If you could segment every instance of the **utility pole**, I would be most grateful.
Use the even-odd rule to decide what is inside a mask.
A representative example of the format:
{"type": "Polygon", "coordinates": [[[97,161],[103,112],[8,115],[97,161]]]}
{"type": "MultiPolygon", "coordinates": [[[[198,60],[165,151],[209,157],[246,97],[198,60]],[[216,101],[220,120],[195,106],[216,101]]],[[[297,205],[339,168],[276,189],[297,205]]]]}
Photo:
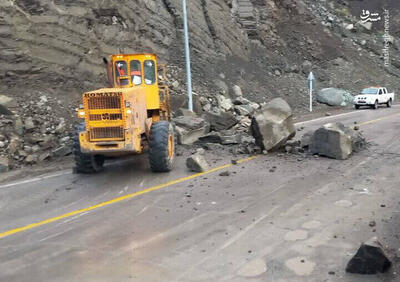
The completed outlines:
{"type": "Polygon", "coordinates": [[[182,0],[183,12],[184,33],[185,52],[186,66],[187,83],[188,99],[188,107],[189,111],[193,111],[192,87],[191,80],[191,73],[190,56],[189,41],[188,26],[187,17],[186,0],[182,0]]]}

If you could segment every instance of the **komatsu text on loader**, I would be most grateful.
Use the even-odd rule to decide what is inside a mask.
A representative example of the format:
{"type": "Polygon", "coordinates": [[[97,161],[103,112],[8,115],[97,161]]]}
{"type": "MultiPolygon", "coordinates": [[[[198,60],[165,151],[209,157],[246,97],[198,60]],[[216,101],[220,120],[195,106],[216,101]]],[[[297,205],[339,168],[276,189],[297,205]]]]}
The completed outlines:
{"type": "Polygon", "coordinates": [[[96,172],[102,169],[106,157],[115,157],[133,154],[139,154],[148,149],[151,170],[155,172],[167,172],[172,169],[175,155],[174,131],[171,122],[170,110],[169,89],[163,82],[165,78],[165,66],[158,66],[156,54],[118,54],[104,60],[107,66],[107,72],[109,88],[86,92],[82,96],[82,103],[78,110],[78,116],[85,121],[78,125],[76,134],[74,138],[74,151],[76,167],[76,172],[87,173],[96,172]]]}

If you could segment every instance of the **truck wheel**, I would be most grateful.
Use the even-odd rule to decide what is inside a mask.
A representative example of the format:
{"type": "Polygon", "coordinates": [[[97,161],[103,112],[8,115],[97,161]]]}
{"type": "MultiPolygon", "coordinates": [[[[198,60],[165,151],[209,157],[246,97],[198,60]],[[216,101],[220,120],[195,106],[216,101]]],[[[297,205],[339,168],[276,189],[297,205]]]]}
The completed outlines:
{"type": "Polygon", "coordinates": [[[161,121],[153,123],[150,130],[149,145],[149,158],[151,170],[154,172],[168,172],[172,170],[174,162],[175,156],[175,138],[173,129],[172,125],[167,121],[161,121]]]}
{"type": "Polygon", "coordinates": [[[379,105],[378,106],[378,101],[376,100],[373,106],[373,109],[377,110],[379,105]]]}
{"type": "Polygon", "coordinates": [[[387,103],[386,103],[388,108],[390,108],[392,105],[392,99],[389,99],[387,103]]]}
{"type": "Polygon", "coordinates": [[[75,169],[77,173],[92,173],[97,172],[102,170],[105,158],[101,155],[97,155],[85,154],[81,152],[79,137],[79,133],[86,130],[85,123],[81,123],[77,126],[73,141],[73,150],[75,158],[75,165],[76,165],[75,169]]]}
{"type": "Polygon", "coordinates": [[[355,105],[355,109],[357,110],[361,107],[359,105],[355,105]]]}

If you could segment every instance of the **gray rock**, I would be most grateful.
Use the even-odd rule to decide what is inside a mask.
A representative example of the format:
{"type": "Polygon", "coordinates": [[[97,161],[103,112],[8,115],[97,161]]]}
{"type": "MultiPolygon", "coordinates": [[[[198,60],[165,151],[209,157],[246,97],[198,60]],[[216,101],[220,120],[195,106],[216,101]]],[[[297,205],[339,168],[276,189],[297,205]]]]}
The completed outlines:
{"type": "Polygon", "coordinates": [[[246,105],[250,104],[250,101],[243,97],[239,96],[240,97],[236,97],[233,101],[233,104],[236,105],[246,105]]]}
{"type": "Polygon", "coordinates": [[[392,263],[388,258],[384,251],[383,247],[376,237],[369,240],[361,245],[358,250],[356,254],[351,259],[348,263],[346,267],[346,272],[350,273],[363,274],[370,274],[384,273],[390,268],[392,263]]]}
{"type": "Polygon", "coordinates": [[[43,141],[39,141],[40,146],[41,145],[43,149],[47,149],[51,148],[55,146],[55,140],[54,136],[50,135],[45,135],[45,138],[44,136],[43,141]]]}
{"type": "Polygon", "coordinates": [[[181,116],[174,118],[173,121],[176,125],[184,129],[189,130],[198,129],[203,127],[208,124],[207,123],[203,118],[190,116],[181,116]]]}
{"type": "Polygon", "coordinates": [[[25,145],[23,148],[25,152],[30,153],[32,153],[32,147],[25,145]]]}
{"type": "Polygon", "coordinates": [[[42,153],[39,157],[39,161],[42,161],[47,160],[51,158],[51,154],[48,152],[44,152],[46,153],[42,153]]]}
{"type": "Polygon", "coordinates": [[[178,144],[183,145],[191,145],[197,141],[198,141],[200,137],[205,136],[209,131],[209,125],[203,125],[205,126],[195,129],[185,129],[178,126],[175,127],[175,130],[177,137],[178,144]]]}
{"type": "Polygon", "coordinates": [[[205,149],[201,148],[197,148],[199,149],[196,149],[196,154],[203,155],[205,154],[205,149]]]}
{"type": "Polygon", "coordinates": [[[171,85],[172,89],[176,89],[179,88],[180,84],[179,81],[175,80],[171,85]]]}
{"type": "Polygon", "coordinates": [[[208,170],[209,168],[209,166],[207,162],[203,156],[199,154],[195,154],[186,159],[186,165],[189,170],[196,172],[203,172],[208,170]]]}
{"type": "Polygon", "coordinates": [[[176,112],[176,116],[182,116],[193,117],[197,117],[197,114],[196,113],[185,108],[179,108],[176,112]]]}
{"type": "Polygon", "coordinates": [[[18,105],[15,99],[11,97],[4,95],[0,95],[0,114],[7,115],[11,115],[13,114],[11,110],[17,108],[18,106],[18,105]]]}
{"type": "Polygon", "coordinates": [[[35,145],[33,146],[32,147],[32,152],[35,153],[39,151],[41,150],[39,149],[41,149],[39,145],[35,145]]]}
{"type": "Polygon", "coordinates": [[[306,60],[307,61],[304,61],[302,65],[302,69],[303,73],[304,73],[308,74],[312,69],[312,63],[310,61],[306,60]]]}
{"type": "Polygon", "coordinates": [[[14,124],[14,128],[16,133],[19,135],[23,135],[24,133],[24,126],[22,121],[20,117],[16,117],[14,124]]]}
{"type": "Polygon", "coordinates": [[[175,130],[177,134],[177,139],[179,144],[190,145],[197,141],[200,137],[205,135],[210,131],[210,127],[209,123],[204,120],[203,118],[190,116],[181,116],[173,119],[174,123],[175,121],[176,126],[175,130]]]}
{"type": "Polygon", "coordinates": [[[292,117],[292,111],[287,102],[280,98],[276,98],[262,107],[255,114],[252,120],[251,129],[257,145],[263,150],[267,150],[276,149],[284,145],[286,141],[294,137],[296,133],[292,117]]]}
{"type": "Polygon", "coordinates": [[[231,99],[227,98],[223,95],[217,95],[217,99],[218,105],[221,109],[225,111],[229,111],[233,107],[233,103],[232,103],[231,99]]]}
{"type": "Polygon", "coordinates": [[[17,152],[21,145],[21,141],[17,138],[13,138],[12,140],[11,138],[10,144],[9,142],[8,149],[9,153],[13,155],[14,154],[17,152]]]}
{"type": "Polygon", "coordinates": [[[22,157],[26,158],[28,155],[28,153],[27,152],[23,150],[19,150],[18,153],[19,156],[22,157]]]}
{"type": "Polygon", "coordinates": [[[248,105],[235,105],[234,108],[235,112],[240,115],[243,116],[251,115],[254,111],[253,107],[252,107],[248,105]]]}
{"type": "Polygon", "coordinates": [[[319,91],[318,90],[317,96],[317,100],[319,103],[326,104],[330,106],[345,106],[349,105],[353,103],[353,97],[348,91],[340,89],[334,88],[326,88],[319,91]]]}
{"type": "Polygon", "coordinates": [[[235,85],[234,85],[232,89],[233,91],[234,96],[237,97],[242,97],[242,91],[240,87],[241,86],[235,85]]]}
{"type": "Polygon", "coordinates": [[[13,98],[9,96],[4,95],[0,95],[0,105],[1,105],[8,108],[14,108],[18,107],[18,105],[17,101],[13,98]]]}
{"type": "Polygon", "coordinates": [[[38,155],[34,154],[30,154],[32,155],[28,155],[25,159],[25,162],[28,164],[33,164],[37,162],[39,158],[38,155]]]}
{"type": "Polygon", "coordinates": [[[310,146],[310,150],[312,154],[317,154],[331,158],[343,160],[348,158],[352,152],[352,146],[351,137],[345,133],[346,129],[344,125],[340,123],[329,123],[316,130],[313,135],[310,146]]]}
{"type": "Polygon", "coordinates": [[[361,21],[360,21],[356,23],[356,26],[360,26],[361,27],[365,30],[367,31],[371,31],[372,29],[372,22],[365,22],[365,23],[361,21]]]}
{"type": "Polygon", "coordinates": [[[70,136],[66,136],[60,139],[61,144],[62,143],[66,143],[71,139],[70,136]]]}
{"type": "Polygon", "coordinates": [[[55,130],[56,133],[59,134],[64,133],[66,130],[66,124],[64,120],[62,120],[57,126],[55,130]]]}
{"type": "Polygon", "coordinates": [[[368,143],[362,133],[358,131],[356,131],[348,127],[346,127],[345,133],[350,137],[352,146],[352,151],[357,153],[367,148],[368,143]]]}
{"type": "Polygon", "coordinates": [[[216,151],[218,152],[224,149],[223,145],[222,145],[218,143],[206,143],[202,146],[207,150],[216,151]]]}
{"type": "Polygon", "coordinates": [[[216,79],[214,82],[215,85],[220,92],[221,93],[225,95],[228,95],[229,91],[229,89],[226,83],[223,81],[219,79],[216,79]]]}
{"type": "Polygon", "coordinates": [[[233,134],[235,135],[226,135],[221,136],[221,143],[222,145],[226,145],[239,144],[241,140],[241,135],[237,134],[233,134]]]}
{"type": "Polygon", "coordinates": [[[8,158],[4,156],[0,156],[0,172],[7,172],[9,169],[9,160],[8,158]]]}
{"type": "Polygon", "coordinates": [[[25,130],[29,132],[36,128],[35,123],[34,125],[33,119],[32,117],[28,117],[28,118],[24,120],[24,126],[25,130]]]}
{"type": "Polygon", "coordinates": [[[205,113],[204,118],[209,122],[211,126],[211,130],[213,130],[217,131],[229,129],[233,127],[233,126],[237,124],[237,121],[233,115],[229,113],[223,112],[219,114],[209,113],[205,113]]]}
{"type": "Polygon", "coordinates": [[[354,31],[355,29],[355,28],[354,24],[350,24],[346,25],[345,29],[350,31],[354,31]]]}
{"type": "Polygon", "coordinates": [[[221,144],[222,142],[222,136],[220,132],[213,131],[199,138],[199,141],[203,143],[217,143],[221,144]]]}
{"type": "Polygon", "coordinates": [[[71,147],[67,146],[62,146],[58,147],[55,151],[54,149],[53,154],[57,157],[61,157],[69,155],[73,152],[72,151],[71,147]]]}

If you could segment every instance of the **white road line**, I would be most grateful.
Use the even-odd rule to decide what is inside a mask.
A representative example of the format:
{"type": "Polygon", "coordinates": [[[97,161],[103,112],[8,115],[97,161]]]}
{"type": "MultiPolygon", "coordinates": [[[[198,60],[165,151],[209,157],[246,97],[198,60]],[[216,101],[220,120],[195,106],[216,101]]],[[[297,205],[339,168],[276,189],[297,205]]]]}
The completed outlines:
{"type": "Polygon", "coordinates": [[[5,188],[15,186],[29,183],[43,180],[51,178],[65,175],[72,174],[72,171],[64,171],[62,172],[61,172],[49,175],[41,176],[25,180],[17,182],[10,183],[8,184],[0,185],[0,189],[3,188],[5,188]]]}

